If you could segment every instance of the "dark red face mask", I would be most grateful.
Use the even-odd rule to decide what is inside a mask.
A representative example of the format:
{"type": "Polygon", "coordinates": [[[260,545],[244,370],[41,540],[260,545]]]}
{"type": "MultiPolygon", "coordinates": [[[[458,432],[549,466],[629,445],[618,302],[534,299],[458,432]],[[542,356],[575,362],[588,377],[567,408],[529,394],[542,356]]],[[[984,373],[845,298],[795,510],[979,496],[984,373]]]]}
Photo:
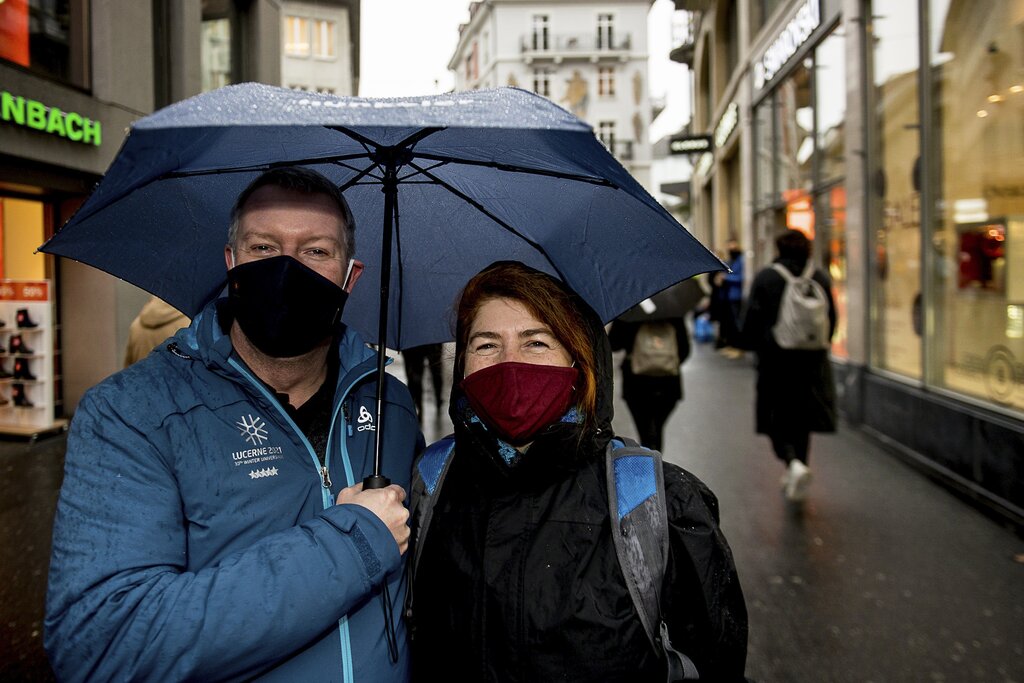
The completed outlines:
{"type": "Polygon", "coordinates": [[[527,443],[541,430],[562,417],[569,408],[573,400],[574,386],[579,376],[579,370],[574,367],[550,366],[516,362],[503,362],[477,371],[463,379],[460,385],[476,415],[503,439],[514,446],[527,443]]]}

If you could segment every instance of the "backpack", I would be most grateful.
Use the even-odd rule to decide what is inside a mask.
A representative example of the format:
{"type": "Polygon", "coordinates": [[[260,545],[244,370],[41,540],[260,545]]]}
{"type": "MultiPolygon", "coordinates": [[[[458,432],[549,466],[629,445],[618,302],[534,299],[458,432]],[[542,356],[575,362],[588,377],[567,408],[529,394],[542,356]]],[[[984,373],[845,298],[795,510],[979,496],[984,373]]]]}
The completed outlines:
{"type": "MultiPolygon", "coordinates": [[[[661,614],[661,592],[669,554],[668,524],[661,453],[643,447],[629,439],[617,438],[608,443],[606,455],[609,507],[615,527],[612,534],[617,558],[635,608],[654,651],[668,664],[668,681],[699,680],[698,670],[690,658],[674,649],[669,638],[668,628],[661,614]]],[[[414,522],[414,551],[410,568],[415,573],[434,508],[454,451],[455,439],[450,435],[427,447],[414,469],[414,486],[421,495],[414,522]]],[[[407,596],[406,615],[413,613],[411,581],[407,596]]]]}
{"type": "Polygon", "coordinates": [[[809,260],[800,276],[795,276],[781,264],[775,263],[772,266],[786,281],[780,304],[777,320],[771,331],[776,343],[783,349],[812,350],[828,349],[830,345],[829,300],[824,288],[811,277],[814,271],[813,263],[809,260]]]}
{"type": "Polygon", "coordinates": [[[630,367],[633,374],[648,376],[679,376],[681,360],[679,356],[676,330],[673,324],[667,321],[644,322],[639,325],[630,354],[630,367]]]}

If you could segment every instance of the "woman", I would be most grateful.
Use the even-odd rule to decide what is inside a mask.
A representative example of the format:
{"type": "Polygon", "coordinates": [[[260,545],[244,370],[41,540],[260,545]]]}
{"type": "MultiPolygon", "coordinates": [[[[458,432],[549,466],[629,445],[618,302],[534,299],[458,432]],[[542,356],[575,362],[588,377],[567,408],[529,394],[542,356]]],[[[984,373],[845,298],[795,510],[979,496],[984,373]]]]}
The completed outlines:
{"type": "MultiPolygon", "coordinates": [[[[812,478],[808,462],[811,432],[834,432],[836,428],[835,391],[827,349],[799,350],[782,348],[776,343],[772,330],[778,318],[786,280],[773,266],[760,270],[752,284],[743,326],[744,345],[757,353],[756,416],[756,432],[769,436],[775,455],[787,466],[781,482],[786,498],[797,504],[805,499],[812,478]]],[[[776,239],[778,256],[774,263],[796,276],[804,271],[811,254],[811,242],[799,230],[787,230],[776,239]]],[[[829,277],[817,268],[810,276],[824,289],[828,302],[828,339],[833,333],[837,322],[829,277]]]]}
{"type": "MultiPolygon", "coordinates": [[[[414,550],[413,602],[410,611],[415,669],[424,680],[439,674],[450,680],[513,681],[665,681],[665,665],[648,639],[629,592],[614,548],[606,482],[606,447],[610,441],[613,398],[611,352],[600,320],[582,300],[553,278],[517,263],[501,262],[473,277],[462,293],[457,312],[455,375],[449,410],[455,427],[454,446],[439,489],[418,481],[413,486],[414,514],[419,520],[431,489],[429,529],[414,550]]],[[[662,609],[673,647],[691,658],[704,680],[743,680],[746,644],[746,612],[731,553],[717,525],[717,503],[712,493],[693,476],[672,465],[664,465],[671,556],[665,576],[662,609]]]]}

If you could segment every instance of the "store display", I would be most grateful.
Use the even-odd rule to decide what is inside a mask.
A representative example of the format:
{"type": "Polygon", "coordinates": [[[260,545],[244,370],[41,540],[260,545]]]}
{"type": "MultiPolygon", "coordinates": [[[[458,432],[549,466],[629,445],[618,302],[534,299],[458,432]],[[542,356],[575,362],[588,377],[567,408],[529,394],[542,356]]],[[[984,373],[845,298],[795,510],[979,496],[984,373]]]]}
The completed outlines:
{"type": "Polygon", "coordinates": [[[48,281],[0,280],[0,320],[13,322],[12,326],[0,321],[0,433],[33,436],[41,431],[58,427],[63,421],[55,420],[53,308],[50,296],[53,285],[48,281]]]}

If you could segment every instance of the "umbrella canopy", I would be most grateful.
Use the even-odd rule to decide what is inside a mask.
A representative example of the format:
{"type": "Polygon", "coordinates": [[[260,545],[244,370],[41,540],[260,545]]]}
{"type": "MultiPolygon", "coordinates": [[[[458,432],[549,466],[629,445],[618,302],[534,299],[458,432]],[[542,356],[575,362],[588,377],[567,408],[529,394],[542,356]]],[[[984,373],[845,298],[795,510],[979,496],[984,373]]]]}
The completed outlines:
{"type": "Polygon", "coordinates": [[[706,295],[698,282],[691,278],[670,287],[645,300],[622,314],[618,319],[627,322],[642,322],[664,320],[683,317],[697,306],[706,295]]]}
{"type": "Polygon", "coordinates": [[[172,105],[136,122],[103,180],[81,208],[41,250],[90,264],[151,292],[191,316],[223,291],[226,280],[223,253],[231,206],[242,189],[266,168],[296,164],[321,172],[342,187],[356,218],[356,254],[368,267],[345,307],[345,321],[375,343],[379,337],[380,292],[372,286],[386,277],[386,345],[397,350],[452,338],[451,310],[457,294],[471,276],[496,260],[518,260],[566,281],[608,322],[649,295],[696,273],[722,269],[722,265],[660,206],[602,146],[589,126],[541,96],[511,88],[411,98],[379,99],[335,97],[254,84],[230,86],[172,105]]]}

